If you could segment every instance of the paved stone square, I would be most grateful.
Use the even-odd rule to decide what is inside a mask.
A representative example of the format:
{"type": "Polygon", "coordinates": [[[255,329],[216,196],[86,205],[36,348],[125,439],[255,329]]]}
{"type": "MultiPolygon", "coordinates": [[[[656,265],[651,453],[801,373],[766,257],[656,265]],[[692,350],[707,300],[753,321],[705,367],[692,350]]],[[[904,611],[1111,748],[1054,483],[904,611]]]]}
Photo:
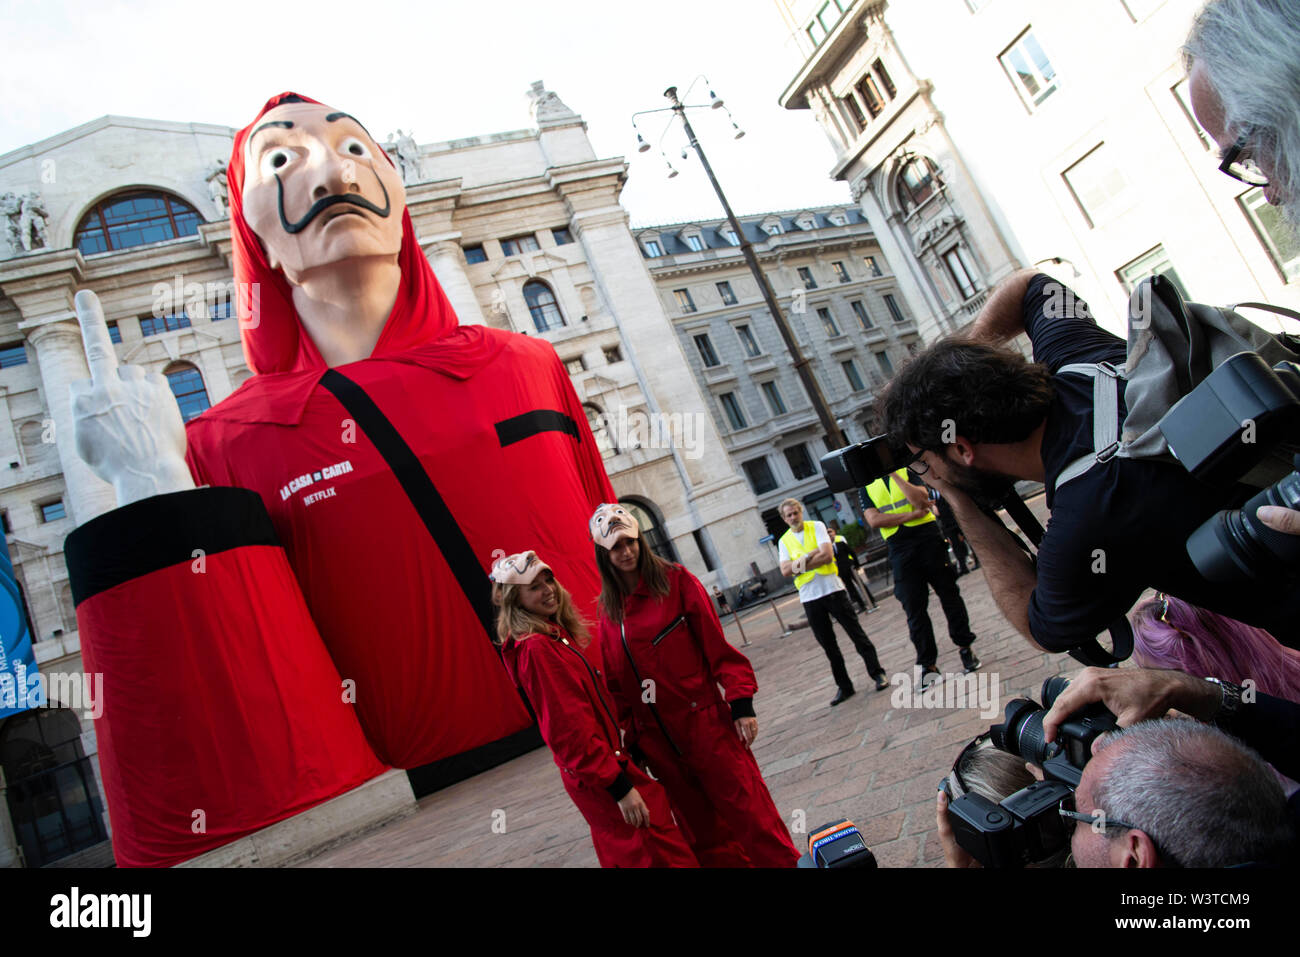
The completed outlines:
{"type": "MultiPolygon", "coordinates": [[[[760,688],[755,701],[761,730],[754,749],[774,799],[789,826],[809,829],[844,817],[856,822],[882,867],[943,866],[934,826],[935,793],[964,743],[1000,719],[1006,701],[1021,694],[1037,698],[1043,679],[1078,667],[1070,658],[1036,651],[1017,635],[997,610],[980,569],[959,579],[983,664],[980,671],[998,691],[996,717],[981,717],[979,705],[963,708],[893,708],[894,688],[876,693],[863,664],[837,625],[836,634],[859,693],[835,709],[828,706],[835,691],[826,659],[806,626],[784,639],[767,603],[741,613],[750,645],[742,649],[754,665],[760,688]]],[[[420,800],[417,813],[316,856],[303,867],[382,866],[598,866],[587,826],[565,793],[549,751],[543,748],[420,800]]],[[[876,613],[859,616],[886,669],[913,677],[914,655],[900,604],[887,596],[876,613]]],[[[935,595],[930,604],[943,673],[960,676],[961,666],[935,595]]],[[[787,624],[804,620],[794,594],[776,601],[787,624]]],[[[739,633],[728,615],[727,635],[739,647],[739,633]]],[[[793,833],[797,848],[806,848],[806,831],[793,833]]],[[[1041,498],[1032,503],[1042,518],[1041,498]]]]}

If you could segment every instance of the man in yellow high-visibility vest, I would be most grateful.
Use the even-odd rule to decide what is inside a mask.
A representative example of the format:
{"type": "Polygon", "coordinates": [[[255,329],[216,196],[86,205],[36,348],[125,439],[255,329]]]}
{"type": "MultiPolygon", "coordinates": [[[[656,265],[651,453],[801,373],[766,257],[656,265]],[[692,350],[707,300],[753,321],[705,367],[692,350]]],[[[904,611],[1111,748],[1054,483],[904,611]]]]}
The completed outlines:
{"type": "Polygon", "coordinates": [[[780,566],[783,576],[794,576],[800,599],[814,636],[828,658],[838,691],[830,706],[835,707],[854,694],[855,690],[834,635],[831,617],[839,622],[862,657],[878,691],[890,687],[886,672],[879,662],[875,650],[851,608],[844,586],[838,575],[831,540],[823,523],[814,521],[804,522],[802,505],[797,499],[789,498],[780,503],[780,513],[789,528],[779,541],[780,566]]]}
{"type": "Polygon", "coordinates": [[[930,586],[937,592],[947,621],[951,640],[959,649],[964,670],[969,673],[979,668],[981,663],[970,646],[975,640],[954,572],[947,559],[947,549],[930,505],[929,491],[924,487],[908,481],[905,470],[900,470],[883,479],[877,479],[861,491],[861,503],[867,523],[880,531],[888,545],[894,581],[894,594],[903,606],[908,622],[909,636],[917,652],[917,663],[922,669],[922,685],[927,686],[939,677],[934,631],[927,610],[930,586]]]}

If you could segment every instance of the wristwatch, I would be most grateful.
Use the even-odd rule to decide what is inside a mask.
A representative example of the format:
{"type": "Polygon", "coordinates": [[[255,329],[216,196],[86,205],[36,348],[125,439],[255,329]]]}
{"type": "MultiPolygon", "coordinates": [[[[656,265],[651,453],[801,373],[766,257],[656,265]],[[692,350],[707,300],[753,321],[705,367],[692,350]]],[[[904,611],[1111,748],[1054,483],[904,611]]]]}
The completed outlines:
{"type": "Polygon", "coordinates": [[[1230,725],[1242,707],[1242,693],[1243,689],[1239,686],[1213,677],[1207,677],[1206,680],[1219,686],[1222,695],[1219,707],[1212,719],[1215,725],[1222,728],[1230,725]]]}

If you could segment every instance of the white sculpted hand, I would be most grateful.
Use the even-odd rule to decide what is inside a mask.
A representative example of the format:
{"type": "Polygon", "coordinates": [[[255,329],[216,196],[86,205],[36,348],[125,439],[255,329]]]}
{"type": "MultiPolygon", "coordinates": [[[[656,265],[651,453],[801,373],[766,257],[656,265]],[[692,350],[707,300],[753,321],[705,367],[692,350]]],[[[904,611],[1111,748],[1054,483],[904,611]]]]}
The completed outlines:
{"type": "Polygon", "coordinates": [[[186,446],[185,431],[179,408],[164,376],[133,365],[118,365],[99,299],[92,291],[80,290],[74,299],[91,379],[70,383],[76,451],[95,474],[114,486],[119,506],[157,495],[196,487],[184,459],[186,446]]]}

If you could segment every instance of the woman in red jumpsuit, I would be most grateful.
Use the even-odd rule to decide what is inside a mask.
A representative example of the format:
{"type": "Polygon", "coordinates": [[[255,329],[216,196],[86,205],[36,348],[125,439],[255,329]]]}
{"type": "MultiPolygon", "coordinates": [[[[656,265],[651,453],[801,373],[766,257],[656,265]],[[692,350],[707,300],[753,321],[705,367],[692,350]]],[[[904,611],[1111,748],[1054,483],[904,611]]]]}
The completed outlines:
{"type": "Polygon", "coordinates": [[[492,568],[493,601],[499,608],[497,631],[506,668],[535,708],[541,733],[562,772],[564,787],[590,826],[597,857],[602,867],[694,867],[698,865],[675,823],[665,791],[625,757],[612,705],[607,699],[599,671],[591,666],[578,646],[589,638],[568,594],[533,550],[500,559],[492,568]]]}
{"type": "Polygon", "coordinates": [[[703,866],[792,867],[800,856],[769,793],[750,747],[758,731],[752,698],[758,687],[750,662],[727,641],[711,602],[701,583],[682,566],[662,561],[641,541],[637,520],[620,505],[602,504],[588,523],[602,580],[599,638],[609,685],[628,731],[627,745],[638,749],[672,800],[696,857],[703,866]]]}

